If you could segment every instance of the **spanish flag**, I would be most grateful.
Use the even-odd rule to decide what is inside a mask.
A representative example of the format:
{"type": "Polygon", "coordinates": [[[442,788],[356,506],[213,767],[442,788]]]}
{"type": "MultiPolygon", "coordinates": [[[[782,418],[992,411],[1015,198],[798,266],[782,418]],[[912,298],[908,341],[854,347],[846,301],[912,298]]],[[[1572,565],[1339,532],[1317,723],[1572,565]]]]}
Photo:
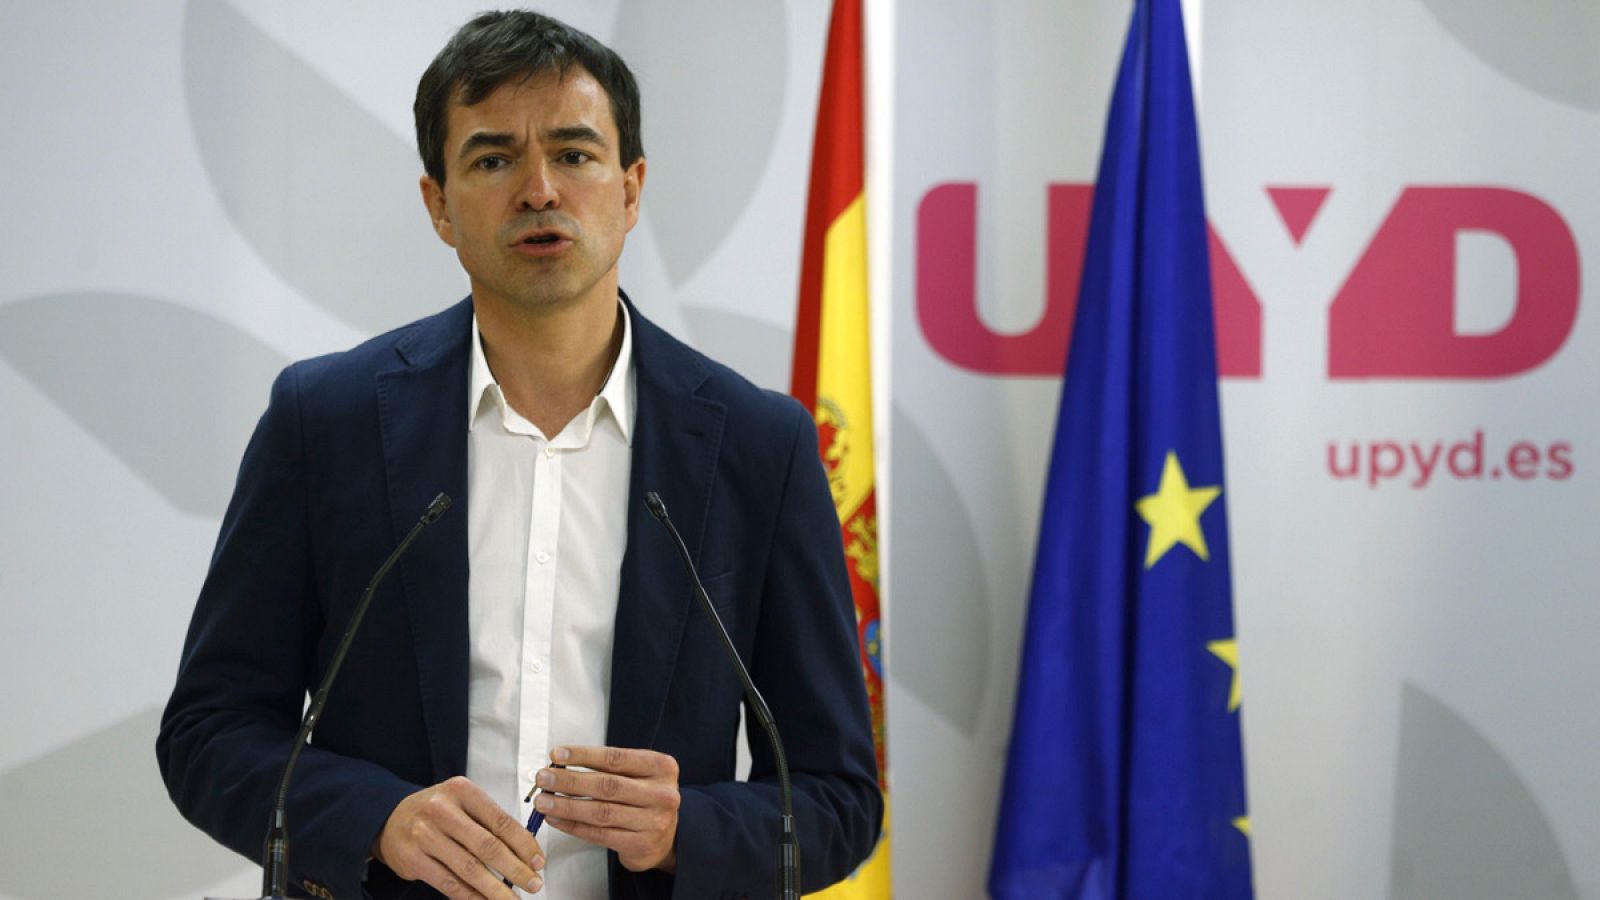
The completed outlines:
{"type": "MultiPolygon", "coordinates": [[[[804,244],[791,393],[813,412],[819,431],[819,446],[840,520],[856,612],[861,655],[870,703],[881,785],[887,795],[878,567],[866,236],[862,0],[834,0],[815,133],[804,244]]],[[[891,896],[888,813],[881,840],[867,861],[845,881],[812,896],[829,900],[885,900],[891,896]]]]}

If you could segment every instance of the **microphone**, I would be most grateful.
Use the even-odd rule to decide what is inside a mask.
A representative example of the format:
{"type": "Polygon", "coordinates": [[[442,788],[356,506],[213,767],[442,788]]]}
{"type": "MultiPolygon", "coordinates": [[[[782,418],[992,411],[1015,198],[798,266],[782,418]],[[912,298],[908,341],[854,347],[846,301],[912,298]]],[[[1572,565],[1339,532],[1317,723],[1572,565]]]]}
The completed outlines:
{"type": "Polygon", "coordinates": [[[792,785],[785,752],[771,711],[752,680],[736,649],[726,628],[709,600],[685,542],[671,521],[664,504],[657,493],[652,491],[645,494],[646,504],[652,514],[668,531],[694,587],[701,608],[713,624],[726,654],[744,688],[747,702],[766,733],[772,746],[780,786],[781,831],[779,845],[779,896],[785,900],[798,900],[800,895],[799,850],[792,807],[792,785]]]}
{"type": "Polygon", "coordinates": [[[286,826],[287,793],[295,767],[325,707],[330,689],[341,668],[354,637],[373,598],[375,589],[425,527],[436,522],[451,505],[451,497],[441,492],[372,577],[353,612],[326,673],[308,707],[278,785],[262,857],[263,877],[263,900],[278,900],[287,896],[289,842],[286,826]]]}

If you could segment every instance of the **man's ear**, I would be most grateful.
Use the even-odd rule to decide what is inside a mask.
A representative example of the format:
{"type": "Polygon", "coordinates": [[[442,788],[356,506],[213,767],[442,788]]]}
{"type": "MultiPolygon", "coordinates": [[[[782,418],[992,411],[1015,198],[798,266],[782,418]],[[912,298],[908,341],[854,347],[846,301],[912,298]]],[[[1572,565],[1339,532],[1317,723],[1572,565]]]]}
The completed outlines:
{"type": "Polygon", "coordinates": [[[442,241],[453,248],[456,246],[454,231],[449,215],[442,185],[427,175],[423,175],[419,182],[422,198],[428,212],[433,229],[442,241]]]}
{"type": "Polygon", "coordinates": [[[630,231],[637,222],[639,216],[643,185],[646,177],[647,163],[645,157],[641,157],[626,169],[624,174],[625,208],[627,219],[627,227],[630,231]]]}

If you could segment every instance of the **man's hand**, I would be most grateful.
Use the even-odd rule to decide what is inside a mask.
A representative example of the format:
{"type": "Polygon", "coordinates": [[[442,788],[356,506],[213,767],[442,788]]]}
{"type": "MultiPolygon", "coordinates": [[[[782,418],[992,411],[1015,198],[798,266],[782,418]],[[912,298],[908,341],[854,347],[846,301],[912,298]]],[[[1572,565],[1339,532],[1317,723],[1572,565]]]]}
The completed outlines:
{"type": "Polygon", "coordinates": [[[514,900],[515,894],[494,872],[499,873],[528,892],[537,892],[544,885],[540,871],[546,862],[539,844],[524,826],[501,809],[482,789],[464,777],[459,776],[412,794],[401,801],[390,815],[375,846],[375,857],[404,879],[424,881],[453,900],[514,900]]]}
{"type": "Polygon", "coordinates": [[[675,871],[675,837],[679,810],[678,765],[672,756],[648,750],[607,747],[560,747],[551,752],[554,763],[593,770],[586,772],[563,769],[541,769],[536,782],[546,790],[535,800],[536,807],[547,814],[547,823],[560,831],[617,852],[621,865],[633,872],[657,869],[675,871]]]}

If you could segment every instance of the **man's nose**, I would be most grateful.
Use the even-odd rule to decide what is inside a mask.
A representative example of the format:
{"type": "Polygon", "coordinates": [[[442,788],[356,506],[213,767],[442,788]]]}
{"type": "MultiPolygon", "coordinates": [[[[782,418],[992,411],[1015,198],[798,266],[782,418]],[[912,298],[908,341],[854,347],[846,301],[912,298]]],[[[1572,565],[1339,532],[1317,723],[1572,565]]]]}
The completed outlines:
{"type": "Polygon", "coordinates": [[[550,176],[550,168],[547,162],[539,161],[529,167],[527,177],[522,185],[519,200],[520,206],[527,209],[540,210],[555,208],[559,205],[559,196],[554,183],[550,176]]]}

